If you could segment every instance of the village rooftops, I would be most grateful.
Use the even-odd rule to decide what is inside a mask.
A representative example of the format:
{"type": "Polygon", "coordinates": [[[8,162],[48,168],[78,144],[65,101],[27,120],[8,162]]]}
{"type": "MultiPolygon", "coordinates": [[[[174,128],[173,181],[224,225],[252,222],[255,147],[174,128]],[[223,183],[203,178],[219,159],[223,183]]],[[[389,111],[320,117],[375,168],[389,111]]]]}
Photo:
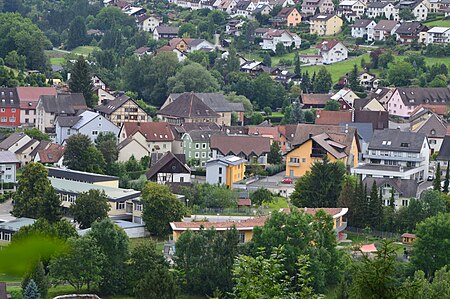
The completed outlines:
{"type": "Polygon", "coordinates": [[[356,22],[350,27],[359,28],[366,28],[372,21],[373,23],[373,20],[365,19],[359,19],[354,21],[356,22]]]}
{"type": "Polygon", "coordinates": [[[174,101],[166,106],[157,113],[159,114],[169,116],[179,117],[194,118],[217,118],[220,116],[215,111],[201,100],[195,93],[184,93],[178,97],[176,101],[174,101]]]}
{"type": "Polygon", "coordinates": [[[14,232],[18,232],[21,227],[30,225],[34,224],[36,220],[34,219],[23,217],[19,218],[17,218],[13,220],[1,223],[0,224],[0,230],[4,230],[14,232]]]}
{"type": "MultiPolygon", "coordinates": [[[[194,93],[194,95],[201,99],[207,106],[211,108],[216,112],[245,112],[245,109],[242,103],[232,103],[226,100],[224,95],[220,93],[194,93]]],[[[175,101],[179,98],[186,93],[173,93],[168,96],[175,101]]]]}
{"type": "Polygon", "coordinates": [[[376,26],[374,28],[375,31],[386,31],[390,32],[391,31],[399,24],[397,21],[389,20],[380,20],[376,26]]]}
{"type": "Polygon", "coordinates": [[[79,93],[72,93],[70,94],[44,95],[39,96],[41,101],[45,111],[47,112],[59,114],[74,114],[78,111],[88,109],[83,94],[79,93]]]}
{"type": "Polygon", "coordinates": [[[102,113],[109,115],[111,114],[119,108],[129,100],[133,101],[136,105],[138,105],[133,99],[124,94],[122,95],[115,98],[115,99],[108,102],[106,104],[95,107],[95,110],[102,113]]]}
{"type": "Polygon", "coordinates": [[[170,125],[166,122],[127,122],[123,124],[123,128],[128,136],[132,136],[137,132],[139,132],[145,137],[147,141],[173,141],[175,138],[171,129],[170,125]]]}
{"type": "Polygon", "coordinates": [[[398,87],[397,90],[405,106],[416,106],[420,104],[428,104],[433,105],[446,104],[446,105],[450,104],[450,90],[448,87],[434,88],[414,88],[398,87]]]}
{"type": "Polygon", "coordinates": [[[82,182],[91,183],[110,181],[114,181],[119,179],[118,177],[99,174],[79,171],[74,170],[57,168],[51,167],[46,167],[48,171],[48,177],[61,179],[82,182]]]}
{"type": "Polygon", "coordinates": [[[211,136],[210,143],[210,148],[217,150],[224,155],[230,155],[228,154],[238,155],[242,153],[248,156],[249,155],[254,154],[259,156],[268,153],[270,150],[270,138],[257,136],[225,136],[215,135],[211,136]]]}
{"type": "Polygon", "coordinates": [[[228,230],[234,227],[238,230],[251,229],[255,227],[259,227],[264,225],[268,218],[266,215],[261,217],[257,217],[239,221],[212,222],[172,222],[170,223],[172,230],[177,231],[189,230],[196,231],[203,229],[207,229],[212,228],[219,231],[224,230],[228,230]]]}
{"type": "Polygon", "coordinates": [[[423,145],[423,143],[426,138],[425,134],[410,132],[403,131],[396,129],[386,129],[382,130],[376,130],[373,135],[372,140],[369,145],[369,150],[376,150],[395,151],[420,153],[423,145]]]}
{"type": "Polygon", "coordinates": [[[9,151],[0,151],[0,163],[5,164],[16,164],[21,162],[17,159],[17,158],[15,154],[9,151]]]}

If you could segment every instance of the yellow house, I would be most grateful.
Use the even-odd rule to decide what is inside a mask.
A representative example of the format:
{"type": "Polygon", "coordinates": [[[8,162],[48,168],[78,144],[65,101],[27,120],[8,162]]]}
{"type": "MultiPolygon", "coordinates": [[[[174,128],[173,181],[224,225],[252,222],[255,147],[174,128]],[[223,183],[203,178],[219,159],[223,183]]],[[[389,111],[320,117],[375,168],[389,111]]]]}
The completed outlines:
{"type": "Polygon", "coordinates": [[[357,166],[358,162],[358,156],[360,149],[358,140],[355,128],[340,126],[322,125],[298,124],[293,140],[291,150],[286,155],[286,176],[293,177],[300,177],[306,174],[311,168],[314,162],[320,161],[326,156],[330,162],[341,161],[347,166],[351,168],[357,166]]]}
{"type": "Polygon", "coordinates": [[[335,35],[341,32],[343,21],[341,18],[336,15],[330,14],[319,14],[311,18],[310,25],[310,34],[315,34],[319,36],[331,35],[335,35]]]}
{"type": "Polygon", "coordinates": [[[220,232],[229,230],[234,227],[239,233],[239,238],[241,243],[245,243],[251,241],[253,236],[253,231],[254,227],[258,227],[263,226],[268,218],[268,216],[264,216],[238,221],[214,222],[170,222],[173,234],[173,240],[176,242],[183,232],[188,230],[193,231],[199,231],[203,229],[209,229],[213,228],[217,231],[220,232]]]}
{"type": "Polygon", "coordinates": [[[244,179],[245,167],[246,160],[236,156],[227,156],[225,157],[218,158],[206,162],[206,182],[212,184],[223,184],[227,186],[232,189],[233,184],[244,179]]]}
{"type": "Polygon", "coordinates": [[[286,8],[282,8],[275,18],[273,18],[272,22],[273,22],[275,26],[285,26],[294,27],[301,23],[302,19],[301,15],[295,7],[284,7],[286,8]]]}

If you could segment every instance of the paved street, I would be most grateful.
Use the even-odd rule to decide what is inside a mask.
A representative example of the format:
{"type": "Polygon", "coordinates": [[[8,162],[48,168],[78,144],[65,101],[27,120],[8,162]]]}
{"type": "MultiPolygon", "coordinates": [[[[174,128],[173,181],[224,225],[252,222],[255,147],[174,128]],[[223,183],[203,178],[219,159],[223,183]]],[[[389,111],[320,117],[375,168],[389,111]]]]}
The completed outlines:
{"type": "Polygon", "coordinates": [[[13,207],[12,204],[12,200],[9,200],[2,204],[0,204],[0,222],[8,221],[11,220],[16,219],[10,213],[13,207]]]}

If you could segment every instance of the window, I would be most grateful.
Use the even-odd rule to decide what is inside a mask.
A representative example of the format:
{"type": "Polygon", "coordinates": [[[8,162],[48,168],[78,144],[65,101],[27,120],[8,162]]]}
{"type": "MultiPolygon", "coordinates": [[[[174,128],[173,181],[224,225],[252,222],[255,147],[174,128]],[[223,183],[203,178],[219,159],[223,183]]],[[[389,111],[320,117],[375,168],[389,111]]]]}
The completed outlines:
{"type": "Polygon", "coordinates": [[[125,208],[125,202],[117,202],[116,205],[116,209],[119,210],[124,210],[125,208]]]}
{"type": "Polygon", "coordinates": [[[15,113],[17,111],[15,110],[17,109],[13,108],[12,107],[11,112],[15,113]]]}
{"type": "Polygon", "coordinates": [[[300,163],[300,159],[297,157],[291,157],[289,161],[291,163],[300,163]]]}
{"type": "Polygon", "coordinates": [[[117,120],[121,120],[121,115],[117,115],[117,120]]]}
{"type": "Polygon", "coordinates": [[[16,118],[14,117],[10,117],[9,120],[9,122],[15,122],[16,120],[16,118]]]}
{"type": "Polygon", "coordinates": [[[218,179],[218,183],[221,184],[222,184],[222,177],[219,177],[218,179]]]}
{"type": "Polygon", "coordinates": [[[206,149],[206,143],[203,143],[202,146],[203,149],[206,149]]]}
{"type": "Polygon", "coordinates": [[[11,175],[7,175],[5,176],[6,180],[11,180],[11,175]]]}
{"type": "Polygon", "coordinates": [[[67,129],[67,135],[70,135],[71,133],[70,129],[67,129]]]}
{"type": "Polygon", "coordinates": [[[11,166],[7,166],[5,169],[7,171],[9,171],[13,168],[11,166]]]}
{"type": "Polygon", "coordinates": [[[402,206],[408,206],[409,202],[407,199],[403,199],[402,202],[402,206]]]}
{"type": "Polygon", "coordinates": [[[143,205],[141,204],[135,204],[134,209],[137,211],[142,211],[143,207],[143,205]]]}
{"type": "Polygon", "coordinates": [[[199,149],[200,148],[200,144],[198,143],[196,143],[195,146],[196,149],[199,149]]]}
{"type": "Polygon", "coordinates": [[[10,233],[3,233],[3,240],[6,241],[10,241],[11,235],[10,233]]]}
{"type": "Polygon", "coordinates": [[[222,174],[222,167],[219,167],[219,174],[222,174]]]}
{"type": "Polygon", "coordinates": [[[0,121],[3,122],[7,122],[7,118],[5,117],[1,117],[1,120],[0,121]]]}
{"type": "Polygon", "coordinates": [[[5,109],[3,108],[1,108],[1,112],[5,112],[5,109]]]}
{"type": "Polygon", "coordinates": [[[141,120],[145,120],[147,118],[145,116],[141,116],[141,120]]]}
{"type": "Polygon", "coordinates": [[[206,152],[202,152],[202,158],[206,158],[206,152]]]}
{"type": "Polygon", "coordinates": [[[239,241],[240,243],[244,243],[245,241],[245,232],[239,232],[239,241]]]}
{"type": "Polygon", "coordinates": [[[76,196],[74,195],[70,195],[69,198],[69,202],[74,203],[76,199],[76,196]]]}
{"type": "Polygon", "coordinates": [[[98,131],[92,131],[92,135],[98,135],[98,131]]]}

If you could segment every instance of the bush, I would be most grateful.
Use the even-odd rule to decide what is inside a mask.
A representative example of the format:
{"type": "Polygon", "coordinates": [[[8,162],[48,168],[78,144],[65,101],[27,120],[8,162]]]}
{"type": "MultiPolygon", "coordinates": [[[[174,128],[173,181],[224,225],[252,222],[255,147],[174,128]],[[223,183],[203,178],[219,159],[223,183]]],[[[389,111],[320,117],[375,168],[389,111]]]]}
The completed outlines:
{"type": "Polygon", "coordinates": [[[198,170],[193,170],[191,171],[191,175],[204,176],[206,176],[206,170],[200,170],[196,169],[198,170]]]}
{"type": "Polygon", "coordinates": [[[268,176],[270,176],[274,175],[283,171],[285,171],[286,167],[286,165],[284,164],[278,164],[276,165],[271,165],[266,167],[265,172],[266,172],[268,176]]]}

